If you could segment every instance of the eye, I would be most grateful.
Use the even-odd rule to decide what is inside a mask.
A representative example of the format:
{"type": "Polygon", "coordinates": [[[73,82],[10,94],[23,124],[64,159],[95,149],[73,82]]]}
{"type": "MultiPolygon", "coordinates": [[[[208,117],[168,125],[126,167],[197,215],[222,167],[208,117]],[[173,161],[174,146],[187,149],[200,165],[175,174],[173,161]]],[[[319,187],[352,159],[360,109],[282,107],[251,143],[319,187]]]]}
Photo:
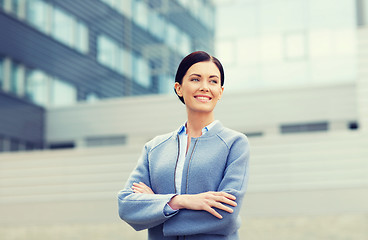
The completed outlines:
{"type": "Polygon", "coordinates": [[[211,83],[217,84],[219,82],[216,80],[210,80],[211,83]]]}
{"type": "Polygon", "coordinates": [[[191,79],[191,81],[198,82],[200,80],[198,78],[195,78],[191,79]]]}

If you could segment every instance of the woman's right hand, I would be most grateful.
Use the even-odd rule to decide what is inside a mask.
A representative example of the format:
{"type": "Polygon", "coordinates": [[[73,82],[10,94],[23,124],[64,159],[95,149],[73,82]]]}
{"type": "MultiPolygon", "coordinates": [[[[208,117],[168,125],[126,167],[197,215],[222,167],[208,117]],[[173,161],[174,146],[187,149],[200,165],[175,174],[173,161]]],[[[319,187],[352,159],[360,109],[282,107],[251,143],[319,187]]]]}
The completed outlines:
{"type": "Polygon", "coordinates": [[[206,211],[218,218],[222,220],[222,216],[213,208],[221,209],[229,213],[233,213],[233,209],[225,205],[226,204],[235,207],[237,206],[236,199],[236,197],[230,194],[223,192],[207,192],[198,194],[191,195],[187,194],[181,195],[177,195],[172,198],[168,204],[171,208],[175,210],[179,209],[202,210],[206,211]]]}

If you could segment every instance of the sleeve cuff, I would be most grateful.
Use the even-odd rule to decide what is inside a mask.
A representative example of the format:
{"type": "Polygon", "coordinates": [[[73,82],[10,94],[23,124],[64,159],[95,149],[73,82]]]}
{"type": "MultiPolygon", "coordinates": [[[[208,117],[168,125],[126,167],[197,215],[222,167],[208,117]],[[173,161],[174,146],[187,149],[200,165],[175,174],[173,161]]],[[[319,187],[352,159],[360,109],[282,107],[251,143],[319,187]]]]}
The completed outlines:
{"type": "Polygon", "coordinates": [[[166,216],[170,216],[178,212],[180,210],[174,210],[170,207],[168,203],[165,205],[163,212],[164,210],[164,215],[166,216]]]}

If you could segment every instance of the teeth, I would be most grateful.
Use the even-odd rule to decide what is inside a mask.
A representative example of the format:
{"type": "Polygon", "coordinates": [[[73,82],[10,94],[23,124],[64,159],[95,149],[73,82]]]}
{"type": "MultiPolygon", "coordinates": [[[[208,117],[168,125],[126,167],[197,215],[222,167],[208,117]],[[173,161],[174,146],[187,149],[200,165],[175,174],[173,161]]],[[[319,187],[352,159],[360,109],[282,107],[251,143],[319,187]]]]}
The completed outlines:
{"type": "Polygon", "coordinates": [[[211,98],[205,97],[196,97],[200,100],[209,100],[211,98]]]}

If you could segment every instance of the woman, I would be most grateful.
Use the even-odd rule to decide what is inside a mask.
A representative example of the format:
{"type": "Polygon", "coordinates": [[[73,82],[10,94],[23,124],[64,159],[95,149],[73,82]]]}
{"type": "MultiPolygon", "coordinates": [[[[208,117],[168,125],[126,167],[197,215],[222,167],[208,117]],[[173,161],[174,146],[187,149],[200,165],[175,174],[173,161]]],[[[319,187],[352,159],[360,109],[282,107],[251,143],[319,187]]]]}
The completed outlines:
{"type": "Polygon", "coordinates": [[[120,217],[137,230],[148,229],[148,236],[149,240],[168,239],[238,239],[238,229],[240,225],[239,211],[246,189],[248,175],[249,145],[245,135],[224,127],[219,121],[215,121],[213,111],[223,92],[224,76],[223,68],[219,60],[202,51],[198,51],[190,54],[183,59],[178,68],[175,79],[175,91],[181,101],[185,104],[187,112],[187,122],[177,130],[171,133],[154,138],[146,144],[136,167],[129,178],[125,187],[118,195],[120,217]]]}

